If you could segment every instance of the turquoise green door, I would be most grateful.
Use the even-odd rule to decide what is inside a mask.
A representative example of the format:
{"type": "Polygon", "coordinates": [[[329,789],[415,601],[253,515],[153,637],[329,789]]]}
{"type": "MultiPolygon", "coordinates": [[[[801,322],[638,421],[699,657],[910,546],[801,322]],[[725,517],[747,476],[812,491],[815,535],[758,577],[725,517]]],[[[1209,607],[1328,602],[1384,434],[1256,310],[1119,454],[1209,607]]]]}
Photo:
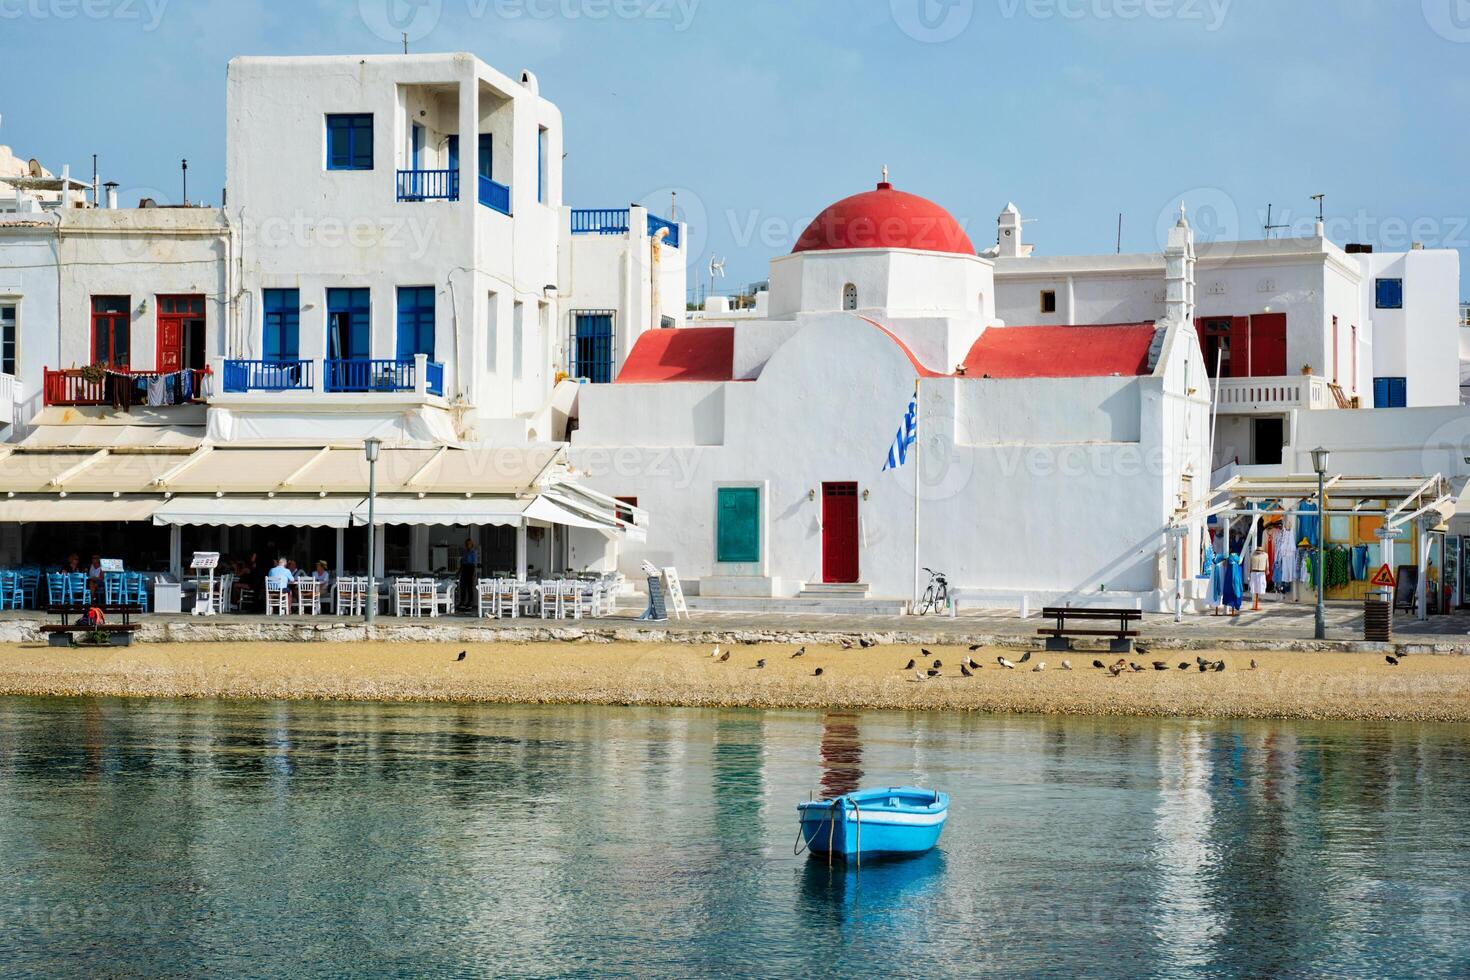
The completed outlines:
{"type": "Polygon", "coordinates": [[[717,525],[717,561],[724,563],[754,563],[760,560],[759,494],[758,488],[718,488],[717,495],[718,520],[717,525]]]}

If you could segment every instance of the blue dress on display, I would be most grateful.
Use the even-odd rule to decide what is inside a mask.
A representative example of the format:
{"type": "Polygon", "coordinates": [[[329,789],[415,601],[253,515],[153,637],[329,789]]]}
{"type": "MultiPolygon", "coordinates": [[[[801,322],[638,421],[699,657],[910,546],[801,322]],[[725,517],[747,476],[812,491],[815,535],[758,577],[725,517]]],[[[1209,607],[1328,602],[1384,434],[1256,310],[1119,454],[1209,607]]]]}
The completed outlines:
{"type": "Polygon", "coordinates": [[[1224,571],[1223,580],[1223,604],[1237,610],[1241,609],[1243,588],[1241,561],[1239,555],[1231,554],[1226,560],[1221,562],[1221,566],[1224,571]]]}

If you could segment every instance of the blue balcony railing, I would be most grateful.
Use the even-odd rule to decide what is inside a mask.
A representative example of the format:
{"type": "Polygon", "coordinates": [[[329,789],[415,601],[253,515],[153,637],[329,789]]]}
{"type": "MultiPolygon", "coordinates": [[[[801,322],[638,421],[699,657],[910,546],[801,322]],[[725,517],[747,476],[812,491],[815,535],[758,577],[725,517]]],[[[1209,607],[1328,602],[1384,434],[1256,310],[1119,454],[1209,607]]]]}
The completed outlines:
{"type": "Polygon", "coordinates": [[[397,170],[397,199],[401,202],[411,202],[435,200],[459,201],[459,172],[456,168],[444,170],[397,170]]]}
{"type": "Polygon", "coordinates": [[[647,215],[648,235],[652,237],[661,229],[668,229],[668,235],[664,240],[665,244],[675,247],[679,247],[679,224],[659,217],[651,213],[647,215]]]}
{"type": "MultiPolygon", "coordinates": [[[[416,390],[416,362],[411,359],[335,359],[325,361],[324,390],[333,393],[403,392],[416,390]]],[[[429,393],[439,396],[443,394],[443,364],[428,362],[426,369],[426,388],[429,393]]]]}
{"type": "Polygon", "coordinates": [[[226,393],[240,393],[254,391],[274,391],[309,390],[313,388],[313,361],[294,359],[281,361],[253,360],[228,360],[224,361],[222,386],[226,393]]]}
{"type": "Polygon", "coordinates": [[[481,175],[478,180],[478,198],[480,204],[506,215],[511,215],[510,188],[506,185],[501,184],[481,175]]]}
{"type": "Polygon", "coordinates": [[[572,209],[571,214],[571,234],[579,234],[622,235],[628,233],[630,222],[630,211],[626,208],[620,209],[572,209]]]}

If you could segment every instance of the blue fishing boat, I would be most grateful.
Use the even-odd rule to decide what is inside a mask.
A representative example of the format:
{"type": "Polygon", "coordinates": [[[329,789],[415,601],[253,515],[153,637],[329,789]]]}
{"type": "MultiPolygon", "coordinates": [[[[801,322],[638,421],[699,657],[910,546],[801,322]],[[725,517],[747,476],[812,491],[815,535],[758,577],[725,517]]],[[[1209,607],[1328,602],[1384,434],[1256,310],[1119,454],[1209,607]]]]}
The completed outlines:
{"type": "Polygon", "coordinates": [[[938,791],[913,787],[894,787],[864,790],[828,800],[815,800],[798,804],[801,841],[813,856],[860,859],[922,854],[935,847],[947,819],[950,797],[938,791]]]}

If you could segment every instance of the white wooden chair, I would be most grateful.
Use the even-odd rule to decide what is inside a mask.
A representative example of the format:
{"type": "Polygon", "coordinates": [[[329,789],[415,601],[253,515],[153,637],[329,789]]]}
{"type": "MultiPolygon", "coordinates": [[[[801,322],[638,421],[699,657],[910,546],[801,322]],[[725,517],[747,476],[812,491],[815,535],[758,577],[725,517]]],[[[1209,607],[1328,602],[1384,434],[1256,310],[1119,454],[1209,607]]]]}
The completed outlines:
{"type": "Polygon", "coordinates": [[[415,615],[415,600],[417,592],[417,581],[409,578],[399,578],[394,580],[394,614],[399,617],[415,615]]]}
{"type": "Polygon", "coordinates": [[[492,579],[478,579],[476,591],[477,603],[477,615],[481,618],[498,616],[496,601],[498,583],[492,579]]]}
{"type": "Polygon", "coordinates": [[[218,612],[227,613],[234,611],[232,597],[234,576],[231,572],[216,577],[214,587],[214,607],[218,612]]]}
{"type": "Polygon", "coordinates": [[[427,615],[432,618],[437,618],[439,611],[439,596],[435,579],[431,578],[417,578],[414,585],[414,606],[413,615],[418,616],[427,615]]]}
{"type": "Polygon", "coordinates": [[[521,584],[514,579],[502,579],[496,581],[495,600],[496,614],[497,618],[519,618],[520,611],[521,584]]]}
{"type": "Polygon", "coordinates": [[[446,616],[452,615],[455,611],[455,601],[457,589],[457,583],[453,581],[447,581],[442,590],[436,593],[436,601],[439,612],[446,616]]]}
{"type": "Polygon", "coordinates": [[[290,615],[290,595],[289,588],[275,588],[268,580],[265,584],[265,615],[290,615]]]}
{"type": "Polygon", "coordinates": [[[296,612],[300,615],[320,615],[322,611],[322,600],[320,584],[311,578],[301,578],[296,582],[298,607],[296,612]]]}
{"type": "Polygon", "coordinates": [[[363,604],[366,594],[365,581],[359,578],[340,576],[333,585],[333,609],[338,616],[359,615],[363,612],[363,604]]]}

